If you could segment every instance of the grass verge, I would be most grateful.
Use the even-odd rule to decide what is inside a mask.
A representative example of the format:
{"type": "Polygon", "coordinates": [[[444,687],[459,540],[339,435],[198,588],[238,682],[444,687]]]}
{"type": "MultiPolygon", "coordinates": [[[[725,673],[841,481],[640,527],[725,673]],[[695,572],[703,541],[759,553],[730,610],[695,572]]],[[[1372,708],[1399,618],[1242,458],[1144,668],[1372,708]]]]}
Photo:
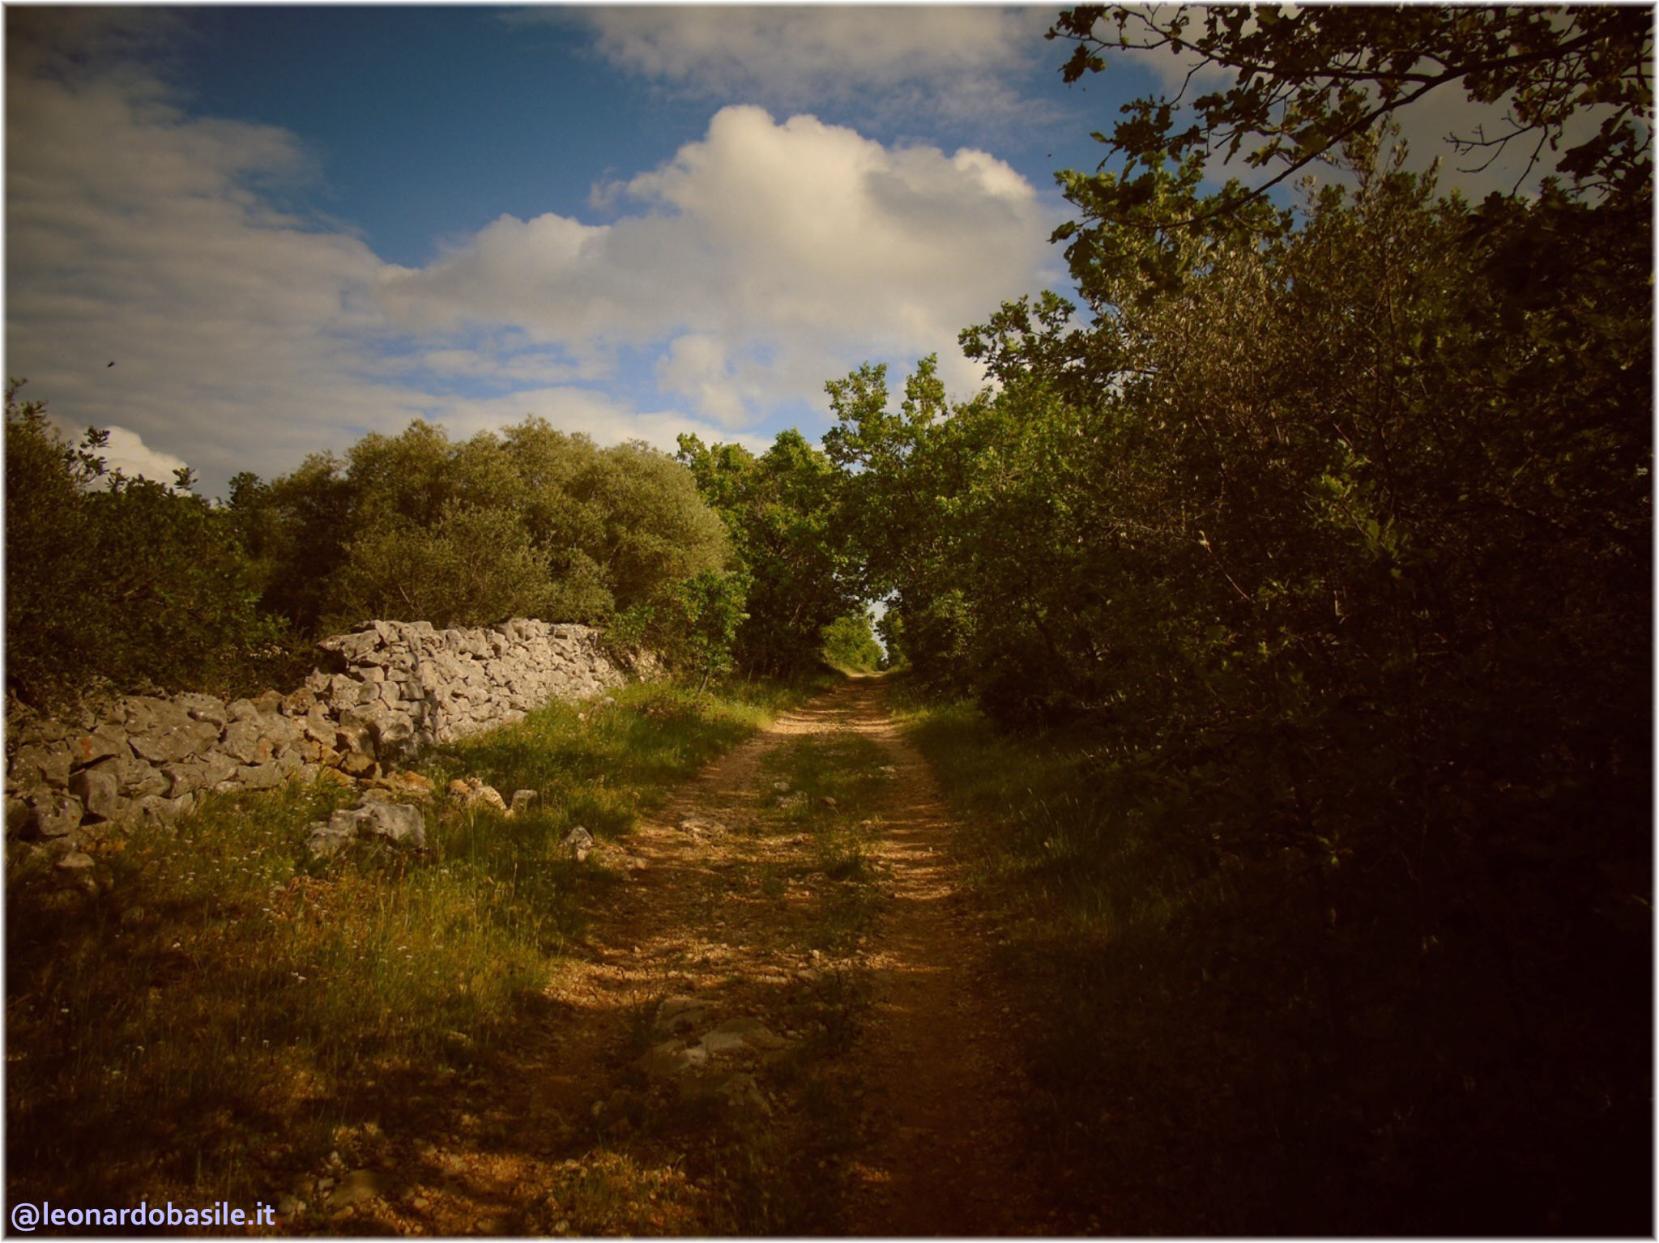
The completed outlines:
{"type": "Polygon", "coordinates": [[[1388,857],[1238,845],[1228,806],[1184,794],[1180,771],[1137,772],[1103,758],[1090,739],[1061,731],[1024,736],[1000,733],[971,705],[909,703],[904,727],[934,766],[964,828],[961,845],[973,884],[998,921],[1000,966],[1029,1016],[1021,1046],[1030,1082],[1029,1143],[1056,1178],[1065,1231],[1140,1234],[1621,1233],[1647,1217],[1650,1107],[1607,1086],[1643,1082],[1643,1000],[1608,990],[1646,945],[1642,929],[1585,907],[1575,914],[1569,876],[1469,874],[1450,910],[1434,911],[1406,871],[1388,857]]]}
{"type": "Polygon", "coordinates": [[[14,845],[7,873],[8,1183],[16,1197],[84,1204],[136,1202],[138,1195],[246,1202],[278,1195],[287,1175],[317,1162],[349,1121],[367,1116],[390,1121],[403,1102],[461,1076],[479,1051],[531,1008],[567,940],[579,930],[583,903],[608,877],[597,857],[580,864],[562,855],[557,844],[574,823],[613,838],[710,758],[752,732],[811,688],[741,684],[700,696],[670,685],[634,685],[596,703],[551,705],[521,723],[439,751],[420,766],[441,792],[448,777],[473,774],[505,791],[537,789],[533,810],[508,822],[495,813],[428,809],[428,853],[318,865],[303,856],[304,825],[354,796],[326,783],[259,796],[219,797],[172,829],[114,837],[99,853],[97,890],[65,891],[14,845]]]}

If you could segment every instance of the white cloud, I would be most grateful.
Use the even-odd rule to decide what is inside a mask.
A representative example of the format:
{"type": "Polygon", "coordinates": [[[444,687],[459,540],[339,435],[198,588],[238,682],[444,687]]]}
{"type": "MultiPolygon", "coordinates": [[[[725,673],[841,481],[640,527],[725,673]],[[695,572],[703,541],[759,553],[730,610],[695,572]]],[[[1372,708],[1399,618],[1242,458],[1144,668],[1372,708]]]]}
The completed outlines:
{"type": "Polygon", "coordinates": [[[683,394],[691,398],[699,410],[722,424],[730,426],[742,425],[749,417],[749,411],[736,378],[732,372],[725,344],[719,336],[702,333],[687,333],[674,338],[657,368],[658,383],[666,391],[683,394]]]}
{"type": "MultiPolygon", "coordinates": [[[[108,435],[105,447],[93,451],[103,459],[106,467],[111,472],[119,470],[128,478],[140,477],[173,486],[176,471],[187,464],[182,458],[155,450],[148,446],[136,432],[120,426],[111,425],[104,428],[108,435]]],[[[69,442],[79,443],[84,428],[67,427],[61,419],[55,421],[59,430],[69,442]]]]}
{"type": "Polygon", "coordinates": [[[8,82],[8,180],[7,365],[73,424],[129,427],[148,444],[221,479],[244,467],[264,470],[295,464],[306,450],[341,444],[340,424],[382,422],[397,407],[355,375],[363,360],[352,339],[376,325],[371,297],[379,264],[367,247],[349,236],[305,232],[246,188],[249,174],[280,178],[303,172],[305,159],[289,135],[269,127],[191,119],[174,107],[154,80],[101,78],[82,83],[11,75],[8,82]]]}
{"type": "Polygon", "coordinates": [[[489,398],[451,398],[432,402],[424,416],[443,425],[457,438],[522,421],[527,415],[538,415],[562,431],[585,434],[600,443],[613,443],[621,439],[639,440],[664,451],[673,452],[678,434],[689,433],[743,445],[755,451],[764,450],[770,439],[711,427],[705,422],[676,411],[639,412],[590,388],[548,387],[489,398]]]}
{"type": "Polygon", "coordinates": [[[629,180],[625,194],[643,210],[601,227],[550,214],[527,221],[504,215],[451,253],[422,269],[387,269],[382,298],[393,317],[413,330],[450,332],[510,323],[538,340],[568,344],[601,340],[672,343],[657,373],[666,390],[687,397],[707,418],[733,425],[758,402],[811,395],[865,353],[952,352],[957,332],[1011,297],[1057,277],[1047,237],[1053,224],[1030,183],[984,151],[885,146],[850,130],[801,115],[779,122],[757,107],[727,107],[715,115],[703,140],[685,145],[671,162],[629,180]]]}
{"type": "Polygon", "coordinates": [[[386,264],[358,237],[283,214],[259,188],[311,177],[314,163],[290,133],[274,127],[190,116],[157,78],[131,68],[88,74],[22,72],[14,62],[7,84],[7,368],[69,425],[127,428],[155,464],[189,461],[211,495],[237,470],[282,473],[313,451],[343,449],[368,430],[392,431],[421,416],[474,428],[535,413],[606,442],[637,436],[668,448],[680,430],[729,439],[786,403],[821,400],[823,382],[869,357],[898,359],[940,349],[946,372],[971,385],[977,373],[954,353],[956,333],[1010,297],[1052,281],[1051,224],[1030,185],[987,153],[890,146],[804,115],[778,122],[759,108],[726,108],[667,164],[624,179],[625,214],[603,226],[553,214],[500,218],[421,269],[386,264]],[[635,346],[662,397],[633,401],[639,377],[618,375],[618,358],[635,346]]]}
{"type": "Polygon", "coordinates": [[[1050,9],[1027,7],[915,5],[902,7],[861,5],[661,6],[590,7],[569,15],[533,10],[515,15],[515,20],[577,20],[592,29],[598,51],[614,65],[701,97],[756,103],[778,111],[813,110],[834,106],[879,119],[973,119],[980,126],[997,119],[1043,119],[1050,114],[1045,105],[1022,96],[1012,80],[1047,55],[1042,35],[1054,18],[1050,9]]]}

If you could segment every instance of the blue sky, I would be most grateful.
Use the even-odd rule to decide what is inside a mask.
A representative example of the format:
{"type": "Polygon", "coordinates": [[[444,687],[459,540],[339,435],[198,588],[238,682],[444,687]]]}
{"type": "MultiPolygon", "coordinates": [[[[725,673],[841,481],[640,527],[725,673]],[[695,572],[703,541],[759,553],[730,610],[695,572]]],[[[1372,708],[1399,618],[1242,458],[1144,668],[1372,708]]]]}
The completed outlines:
{"type": "MultiPolygon", "coordinates": [[[[1100,84],[1067,88],[1058,79],[1063,49],[1042,39],[1051,8],[226,7],[94,10],[7,8],[7,367],[69,427],[115,426],[115,457],[153,475],[186,460],[213,495],[237,469],[280,474],[305,457],[427,416],[460,437],[534,413],[605,442],[636,436],[669,449],[681,430],[759,445],[790,424],[818,436],[828,424],[822,383],[871,358],[901,374],[923,353],[939,351],[951,387],[966,396],[979,380],[954,337],[1009,298],[1065,283],[1048,231],[1065,216],[1052,172],[1099,158],[1087,134],[1110,118],[1100,84]]],[[[1153,80],[1138,73],[1118,83],[1120,100],[1153,80]]]]}
{"type": "MultiPolygon", "coordinates": [[[[823,384],[867,360],[888,362],[896,382],[920,355],[936,351],[953,394],[971,394],[981,375],[956,349],[956,334],[1009,298],[1066,285],[1061,255],[1046,239],[1067,213],[1052,174],[1099,160],[1090,130],[1109,130],[1122,101],[1172,85],[1186,67],[1174,59],[1126,60],[1072,88],[1059,81],[1067,47],[1041,37],[1057,10],[1045,7],[339,7],[49,8],[7,7],[6,367],[68,427],[110,427],[113,461],[164,478],[187,461],[214,495],[242,468],[271,477],[320,452],[427,417],[459,437],[535,415],[606,443],[636,437],[667,449],[682,431],[759,446],[791,424],[816,437],[828,424],[823,384]]],[[[1431,111],[1415,123],[1429,147],[1457,120],[1431,111]]]]}

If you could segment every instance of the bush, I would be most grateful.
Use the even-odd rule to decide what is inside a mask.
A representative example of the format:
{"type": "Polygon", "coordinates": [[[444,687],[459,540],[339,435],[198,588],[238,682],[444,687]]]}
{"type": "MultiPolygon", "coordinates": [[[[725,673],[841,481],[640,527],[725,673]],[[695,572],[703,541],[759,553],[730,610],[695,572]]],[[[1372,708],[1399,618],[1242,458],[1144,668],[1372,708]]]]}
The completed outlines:
{"type": "Polygon", "coordinates": [[[525,529],[512,511],[450,502],[430,528],[403,521],[371,528],[347,545],[345,565],[338,572],[331,596],[336,620],[328,629],[347,629],[366,619],[395,617],[429,621],[436,627],[487,625],[516,615],[541,616],[555,591],[545,557],[538,556],[525,529]]]}
{"type": "Polygon", "coordinates": [[[268,485],[247,474],[233,482],[231,508],[264,573],[264,604],[310,634],[374,617],[432,621],[435,625],[488,624],[519,613],[602,625],[629,611],[672,610],[682,584],[703,573],[724,571],[729,549],[721,521],[700,499],[689,471],[640,443],[601,449],[585,437],[562,434],[540,419],[529,419],[511,428],[452,443],[442,429],[417,420],[398,436],[370,434],[341,457],[319,455],[268,485]]]}
{"type": "Polygon", "coordinates": [[[822,630],[824,659],[834,665],[851,671],[868,672],[881,667],[886,656],[874,636],[868,612],[843,615],[822,630]]]}
{"type": "Polygon", "coordinates": [[[289,656],[286,627],[259,609],[256,573],[227,514],[185,490],[187,475],[173,487],[108,471],[99,455],[105,434],[90,430],[77,445],[69,445],[48,423],[43,402],[18,402],[18,382],[9,387],[6,399],[6,624],[8,689],[38,708],[65,701],[99,684],[118,690],[216,689],[230,693],[253,689],[289,656]]]}

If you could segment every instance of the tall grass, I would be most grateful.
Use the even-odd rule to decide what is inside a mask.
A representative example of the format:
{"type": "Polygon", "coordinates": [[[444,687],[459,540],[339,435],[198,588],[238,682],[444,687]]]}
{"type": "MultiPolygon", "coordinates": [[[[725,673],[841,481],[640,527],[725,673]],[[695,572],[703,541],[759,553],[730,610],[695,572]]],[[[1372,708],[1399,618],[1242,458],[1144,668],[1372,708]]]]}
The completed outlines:
{"type": "Polygon", "coordinates": [[[752,683],[701,696],[667,685],[634,686],[594,704],[549,706],[521,723],[435,753],[422,766],[439,791],[427,814],[430,849],[423,858],[389,855],[318,864],[304,856],[304,826],[352,796],[327,783],[260,796],[217,797],[174,829],[117,837],[99,853],[101,892],[73,899],[14,848],[7,879],[8,1180],[14,1195],[92,1204],[173,1193],[234,1200],[273,1196],[288,1175],[325,1155],[336,1127],[359,1115],[388,1118],[451,1079],[531,1012],[564,944],[579,931],[584,901],[611,879],[596,859],[578,865],[557,848],[568,827],[580,823],[600,838],[617,836],[706,761],[753,731],[804,690],[752,683]],[[443,783],[462,774],[479,776],[505,793],[530,788],[540,795],[530,811],[509,821],[492,812],[443,810],[443,783]]]}

